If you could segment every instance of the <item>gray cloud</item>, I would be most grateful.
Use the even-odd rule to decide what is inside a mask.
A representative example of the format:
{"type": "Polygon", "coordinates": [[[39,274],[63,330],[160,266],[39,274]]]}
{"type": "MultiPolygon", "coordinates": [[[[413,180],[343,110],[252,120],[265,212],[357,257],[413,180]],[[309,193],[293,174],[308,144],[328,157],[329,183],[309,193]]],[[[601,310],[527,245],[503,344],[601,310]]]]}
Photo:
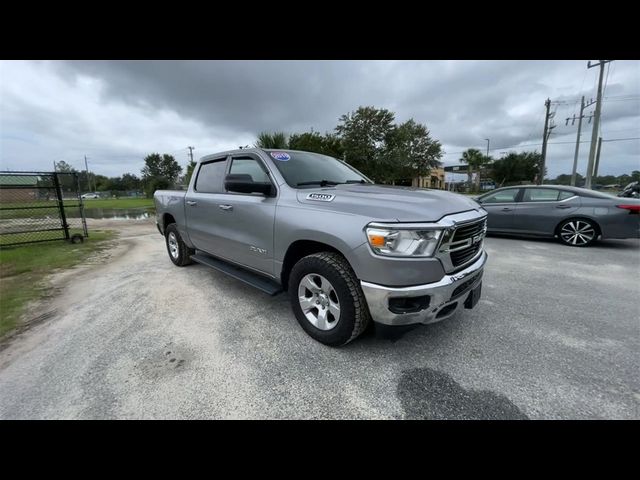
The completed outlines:
{"type": "MultiPolygon", "coordinates": [[[[2,62],[0,159],[2,168],[47,168],[54,159],[80,159],[86,152],[97,172],[113,175],[128,171],[139,172],[145,154],[155,150],[174,153],[184,165],[187,145],[194,145],[200,155],[253,142],[257,133],[264,130],[304,131],[312,127],[320,132],[334,129],[340,115],[366,104],[393,110],[400,122],[410,118],[425,124],[446,149],[445,163],[454,163],[460,156],[458,152],[470,147],[484,148],[489,137],[494,148],[541,143],[545,98],[566,102],[555,106],[557,127],[550,142],[570,142],[575,139],[575,127],[563,125],[566,118],[579,110],[575,101],[581,94],[594,98],[595,69],[587,70],[584,61],[100,61],[73,61],[65,62],[2,62]]],[[[604,104],[602,130],[604,138],[640,137],[640,61],[618,61],[611,64],[606,93],[608,97],[636,96],[619,102],[612,98],[604,104]]],[[[603,148],[601,173],[622,173],[640,167],[640,141],[610,142],[603,148]]],[[[560,143],[549,146],[548,165],[550,176],[569,171],[573,156],[573,145],[560,143]]],[[[588,140],[592,132],[587,124],[582,140],[588,140]]],[[[582,156],[587,156],[589,144],[581,145],[582,156]]]]}

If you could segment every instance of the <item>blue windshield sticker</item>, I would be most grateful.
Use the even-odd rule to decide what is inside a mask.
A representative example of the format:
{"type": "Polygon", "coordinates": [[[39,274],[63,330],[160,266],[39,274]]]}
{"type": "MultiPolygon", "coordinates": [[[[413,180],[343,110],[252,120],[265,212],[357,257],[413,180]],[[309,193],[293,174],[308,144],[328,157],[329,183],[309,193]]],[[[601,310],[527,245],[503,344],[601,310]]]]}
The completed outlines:
{"type": "Polygon", "coordinates": [[[275,159],[281,161],[287,161],[291,159],[290,155],[285,152],[271,152],[270,155],[275,159]]]}

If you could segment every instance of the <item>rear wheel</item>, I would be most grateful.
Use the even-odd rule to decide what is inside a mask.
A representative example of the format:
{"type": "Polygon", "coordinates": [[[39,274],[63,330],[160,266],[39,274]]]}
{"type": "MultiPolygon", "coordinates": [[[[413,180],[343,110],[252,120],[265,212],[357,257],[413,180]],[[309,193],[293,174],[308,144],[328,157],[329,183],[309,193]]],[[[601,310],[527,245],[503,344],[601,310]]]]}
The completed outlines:
{"type": "Polygon", "coordinates": [[[195,253],[193,249],[188,248],[181,238],[181,237],[175,224],[171,224],[166,227],[165,234],[167,249],[170,258],[173,263],[178,266],[185,266],[192,263],[191,256],[195,253]]]}
{"type": "Polygon", "coordinates": [[[585,247],[590,245],[597,239],[598,233],[598,229],[595,223],[589,220],[583,219],[570,219],[563,222],[558,228],[558,234],[561,241],[566,245],[578,247],[585,247]]]}
{"type": "Polygon", "coordinates": [[[320,252],[303,258],[294,265],[289,278],[289,293],[293,310],[297,320],[306,333],[319,342],[332,346],[339,346],[348,343],[358,337],[366,328],[370,320],[370,316],[366,302],[358,281],[348,262],[339,254],[331,252],[320,252]]]}

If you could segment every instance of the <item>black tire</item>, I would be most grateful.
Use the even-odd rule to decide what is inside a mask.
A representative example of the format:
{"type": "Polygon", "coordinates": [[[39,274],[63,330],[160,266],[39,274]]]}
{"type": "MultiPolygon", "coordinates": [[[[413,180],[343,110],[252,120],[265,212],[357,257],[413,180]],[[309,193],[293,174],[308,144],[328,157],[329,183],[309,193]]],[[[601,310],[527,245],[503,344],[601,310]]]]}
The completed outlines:
{"type": "Polygon", "coordinates": [[[563,221],[558,227],[557,231],[558,237],[563,244],[574,247],[587,247],[591,245],[597,240],[599,233],[599,228],[597,224],[590,220],[582,218],[574,218],[563,221]]]}
{"type": "Polygon", "coordinates": [[[295,264],[290,273],[288,289],[292,307],[297,320],[306,333],[319,342],[331,346],[339,346],[347,344],[364,332],[370,321],[370,314],[360,284],[346,259],[337,253],[329,252],[321,252],[304,257],[295,264]],[[298,294],[298,289],[302,280],[309,274],[320,275],[328,280],[336,293],[340,308],[340,313],[336,325],[329,330],[322,330],[314,326],[307,318],[301,307],[298,294]]]}
{"type": "Polygon", "coordinates": [[[73,234],[69,240],[71,244],[79,244],[84,242],[84,238],[83,235],[79,234],[75,234],[74,235],[73,234]]]}
{"type": "Polygon", "coordinates": [[[169,257],[174,264],[181,267],[192,263],[191,257],[195,252],[194,250],[187,247],[181,237],[175,224],[169,224],[165,230],[165,241],[169,257]],[[172,252],[172,246],[170,243],[174,236],[175,238],[177,249],[175,252],[175,256],[172,252]]]}

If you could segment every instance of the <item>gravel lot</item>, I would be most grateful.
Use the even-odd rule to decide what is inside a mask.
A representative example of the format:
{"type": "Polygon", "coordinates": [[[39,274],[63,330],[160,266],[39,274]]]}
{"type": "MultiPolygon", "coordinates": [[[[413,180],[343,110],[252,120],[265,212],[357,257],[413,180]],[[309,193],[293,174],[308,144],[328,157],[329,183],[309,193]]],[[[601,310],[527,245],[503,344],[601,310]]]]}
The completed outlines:
{"type": "Polygon", "coordinates": [[[372,330],[347,347],[336,349],[317,344],[298,327],[285,295],[271,297],[199,264],[180,269],[170,263],[162,239],[151,221],[112,223],[94,221],[92,225],[117,226],[122,231],[118,247],[88,265],[56,279],[64,287],[56,298],[33,309],[33,317],[47,318],[14,339],[0,351],[0,418],[337,418],[636,419],[640,418],[640,241],[608,241],[587,249],[564,247],[552,241],[489,237],[486,241],[489,258],[483,284],[483,297],[475,309],[441,323],[391,334],[372,330]]]}

